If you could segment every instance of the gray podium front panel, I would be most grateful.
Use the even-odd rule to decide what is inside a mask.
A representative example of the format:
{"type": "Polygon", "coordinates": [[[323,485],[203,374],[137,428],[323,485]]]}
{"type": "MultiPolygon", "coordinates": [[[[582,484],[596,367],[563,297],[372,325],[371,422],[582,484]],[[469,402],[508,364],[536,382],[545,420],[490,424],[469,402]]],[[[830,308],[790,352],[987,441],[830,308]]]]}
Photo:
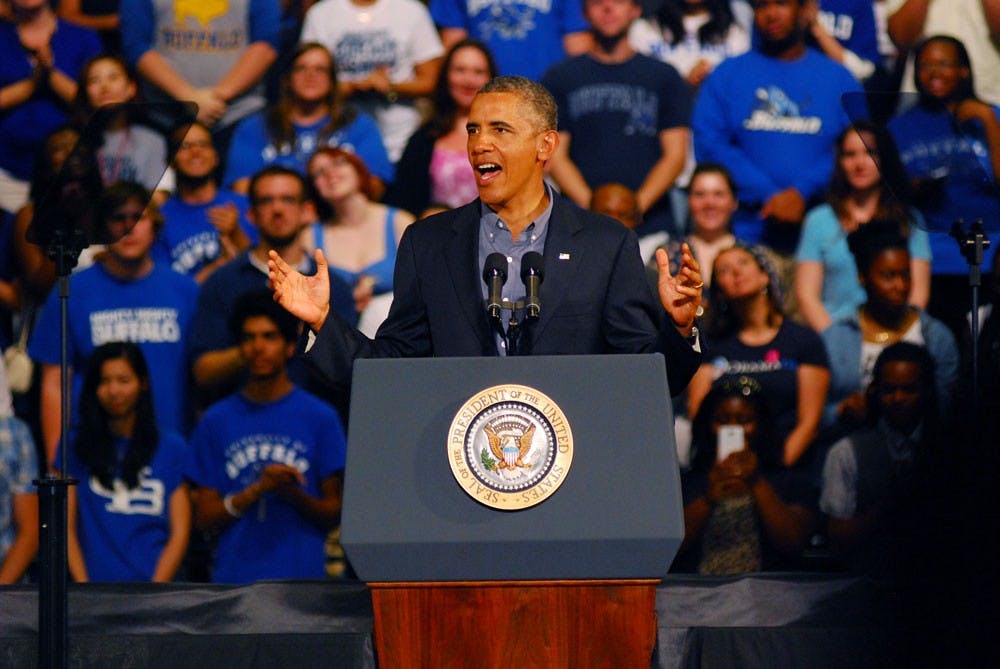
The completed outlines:
{"type": "Polygon", "coordinates": [[[641,355],[359,360],[355,363],[341,539],[354,568],[364,581],[416,581],[659,578],[665,575],[683,536],[683,516],[670,401],[662,355],[641,355]],[[573,463],[560,488],[544,502],[521,511],[503,511],[485,506],[466,493],[455,480],[448,461],[448,432],[454,417],[465,402],[484,389],[501,383],[531,386],[549,396],[565,413],[574,437],[573,463]]]}

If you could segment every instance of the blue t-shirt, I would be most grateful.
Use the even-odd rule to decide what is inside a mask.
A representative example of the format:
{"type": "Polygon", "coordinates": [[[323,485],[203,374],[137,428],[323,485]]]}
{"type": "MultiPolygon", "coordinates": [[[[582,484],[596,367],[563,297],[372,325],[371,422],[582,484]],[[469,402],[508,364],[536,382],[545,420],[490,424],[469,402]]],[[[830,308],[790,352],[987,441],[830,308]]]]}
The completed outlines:
{"type": "Polygon", "coordinates": [[[500,75],[520,75],[537,81],[550,66],[564,58],[563,37],[567,34],[589,30],[589,24],[584,20],[581,0],[551,0],[547,2],[513,1],[500,3],[483,0],[430,0],[429,9],[435,24],[441,28],[459,28],[488,45],[494,55],[500,75]]]}
{"type": "Polygon", "coordinates": [[[169,266],[176,271],[192,277],[205,266],[217,259],[221,251],[220,235],[208,218],[208,209],[230,203],[236,206],[239,213],[239,225],[248,236],[252,244],[256,244],[258,236],[256,229],[245,216],[249,205],[247,196],[220,189],[212,201],[204,204],[188,204],[176,196],[170,198],[160,207],[165,223],[151,251],[155,261],[169,266]]]}
{"type": "MultiPolygon", "coordinates": [[[[99,263],[70,277],[68,332],[68,361],[73,370],[73,406],[77,406],[88,357],[97,346],[114,341],[127,341],[139,344],[149,367],[152,393],[157,422],[161,430],[184,434],[187,423],[187,368],[185,356],[185,339],[197,299],[198,287],[193,280],[162,265],[155,265],[148,276],[132,281],[123,281],[111,275],[99,263]]],[[[53,289],[42,309],[29,343],[29,356],[41,363],[58,365],[60,361],[60,301],[57,290],[53,289]]]]}
{"type": "MultiPolygon", "coordinates": [[[[199,486],[213,489],[223,496],[237,493],[257,481],[267,464],[280,463],[296,467],[306,478],[305,492],[314,497],[321,497],[321,482],[345,467],[346,443],[339,419],[330,407],[301,389],[296,388],[272,403],[254,403],[240,393],[229,396],[208,409],[193,432],[184,476],[199,486]]],[[[274,494],[268,494],[251,507],[219,536],[212,578],[215,583],[244,583],[256,580],[281,578],[306,579],[322,578],[325,573],[324,543],[327,533],[304,518],[291,506],[274,494]]]]}
{"type": "MultiPolygon", "coordinates": [[[[808,211],[796,255],[796,262],[820,262],[823,267],[823,281],[821,293],[821,300],[833,322],[853,315],[868,298],[858,279],[858,268],[847,242],[847,234],[831,206],[825,204],[808,211]]],[[[910,233],[908,241],[909,252],[912,259],[931,261],[931,250],[927,232],[919,226],[926,225],[918,211],[912,209],[910,233]]]]}
{"type": "MultiPolygon", "coordinates": [[[[116,476],[111,490],[104,487],[96,477],[92,477],[79,460],[74,447],[66,453],[68,474],[78,479],[77,533],[89,580],[94,581],[140,582],[150,580],[170,534],[170,497],[181,484],[186,445],[177,433],[166,432],[160,435],[160,441],[150,463],[141,471],[137,488],[129,489],[120,475],[116,476]]],[[[115,440],[120,461],[128,446],[124,437],[115,440]]]]}
{"type": "MultiPolygon", "coordinates": [[[[941,195],[920,209],[927,222],[933,254],[932,274],[966,274],[969,266],[960,252],[958,244],[949,234],[952,224],[959,218],[968,224],[977,219],[985,220],[987,231],[995,230],[1000,220],[1000,198],[995,182],[983,125],[978,120],[961,123],[960,133],[956,132],[954,118],[950,113],[917,106],[890,120],[888,127],[898,146],[900,157],[909,176],[914,179],[939,176],[945,179],[941,195]]],[[[987,235],[992,243],[983,264],[990,267],[992,255],[1000,241],[1000,232],[987,235]]],[[[1000,116],[1000,108],[994,107],[994,113],[1000,116]]]]}
{"type": "Polygon", "coordinates": [[[798,230],[766,230],[756,213],[771,196],[790,187],[796,188],[807,201],[818,196],[826,186],[832,173],[835,138],[851,123],[841,104],[841,95],[850,92],[860,92],[860,86],[847,69],[816,51],[808,49],[803,56],[793,61],[775,59],[754,51],[723,61],[702,83],[691,120],[697,161],[719,162],[726,166],[736,182],[741,208],[733,223],[733,231],[737,237],[754,243],[763,242],[782,250],[794,251],[798,230]]]}
{"type": "Polygon", "coordinates": [[[310,125],[293,125],[295,136],[293,145],[276,146],[268,134],[264,112],[258,112],[245,119],[238,125],[229,148],[223,183],[228,187],[241,178],[248,178],[267,165],[276,164],[296,170],[305,176],[308,160],[317,149],[325,146],[345,148],[359,156],[371,173],[390,184],[394,177],[394,168],[388,157],[378,126],[370,116],[359,112],[353,121],[325,136],[321,132],[330,119],[326,118],[310,125]]]}
{"type": "MultiPolygon", "coordinates": [[[[26,102],[0,112],[0,167],[19,179],[27,181],[31,178],[36,152],[50,133],[66,122],[66,105],[46,86],[26,102]]],[[[78,79],[82,67],[87,60],[101,52],[102,45],[95,31],[58,19],[50,44],[56,68],[74,80],[78,79]]],[[[15,24],[3,20],[0,24],[0,89],[31,77],[33,69],[27,53],[20,42],[15,24]]]]}

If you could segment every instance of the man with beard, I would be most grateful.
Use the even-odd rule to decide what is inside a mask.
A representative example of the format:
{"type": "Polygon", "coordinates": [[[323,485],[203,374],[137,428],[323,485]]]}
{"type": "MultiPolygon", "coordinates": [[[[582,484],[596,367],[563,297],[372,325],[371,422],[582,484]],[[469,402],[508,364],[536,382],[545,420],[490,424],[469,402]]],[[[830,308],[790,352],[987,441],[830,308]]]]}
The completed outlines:
{"type": "MultiPolygon", "coordinates": [[[[287,167],[269,166],[253,176],[249,185],[250,208],[247,215],[257,228],[260,240],[257,244],[212,274],[201,289],[192,325],[190,348],[193,375],[200,395],[199,404],[204,406],[211,401],[236,390],[246,369],[246,364],[237,341],[227,328],[227,319],[239,297],[249,291],[261,289],[267,285],[267,257],[272,250],[292,266],[308,274],[315,274],[315,264],[299,243],[300,232],[313,218],[313,211],[306,198],[306,187],[302,176],[287,167]]],[[[351,287],[331,272],[331,309],[351,323],[356,323],[358,315],[354,307],[351,287]]],[[[289,370],[293,380],[301,385],[305,380],[305,369],[293,361],[289,370]]]]}
{"type": "Polygon", "coordinates": [[[754,243],[765,243],[784,256],[794,251],[806,209],[817,200],[828,182],[833,167],[835,138],[850,122],[841,105],[842,94],[861,91],[857,82],[847,69],[804,44],[807,0],[754,0],[754,21],[759,39],[755,50],[724,61],[704,80],[691,118],[697,160],[723,163],[736,180],[740,207],[732,222],[736,237],[754,243]]]}
{"type": "Polygon", "coordinates": [[[160,207],[166,223],[152,251],[156,259],[169,265],[176,271],[192,276],[197,282],[202,283],[211,273],[248,248],[256,238],[256,233],[246,218],[247,200],[245,196],[219,188],[217,178],[219,156],[212,142],[211,133],[207,126],[195,122],[180,139],[174,160],[176,179],[176,193],[160,207]]]}
{"type": "Polygon", "coordinates": [[[644,220],[637,230],[640,235],[661,230],[674,230],[671,212],[666,195],[684,166],[689,138],[690,95],[684,81],[672,66],[636,52],[627,39],[629,27],[642,13],[637,0],[585,0],[584,13],[591,27],[593,42],[588,52],[559,63],[548,71],[542,82],[549,89],[558,104],[560,144],[551,162],[551,174],[565,195],[582,207],[589,207],[594,187],[617,180],[634,191],[637,204],[644,220]]]}

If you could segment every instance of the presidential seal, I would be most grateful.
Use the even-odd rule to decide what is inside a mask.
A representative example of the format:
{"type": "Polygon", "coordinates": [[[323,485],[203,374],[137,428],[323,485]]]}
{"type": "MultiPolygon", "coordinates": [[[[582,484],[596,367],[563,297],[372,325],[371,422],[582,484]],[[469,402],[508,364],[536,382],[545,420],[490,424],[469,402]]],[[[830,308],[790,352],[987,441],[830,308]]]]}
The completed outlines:
{"type": "Polygon", "coordinates": [[[447,447],[449,462],[455,479],[465,492],[481,503],[501,510],[520,510],[540,503],[553,494],[563,482],[571,465],[573,454],[572,432],[564,414],[551,398],[530,387],[510,384],[488,388],[470,398],[457,412],[450,427],[447,447]]]}

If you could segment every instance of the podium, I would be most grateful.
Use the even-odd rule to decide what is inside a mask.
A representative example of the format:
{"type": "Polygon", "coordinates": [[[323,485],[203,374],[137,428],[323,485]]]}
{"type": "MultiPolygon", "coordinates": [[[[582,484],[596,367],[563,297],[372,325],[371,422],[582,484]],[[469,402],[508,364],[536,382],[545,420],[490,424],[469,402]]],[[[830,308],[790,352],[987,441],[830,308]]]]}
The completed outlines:
{"type": "Polygon", "coordinates": [[[648,667],[656,638],[655,587],[666,573],[683,536],[683,516],[670,401],[663,359],[659,354],[642,355],[358,360],[355,364],[341,534],[342,545],[359,577],[368,583],[372,593],[378,658],[383,667],[648,667]],[[449,447],[457,417],[483,390],[507,385],[535,389],[557,404],[572,433],[572,461],[556,489],[541,502],[518,510],[492,508],[468,492],[453,472],[449,447]]]}

